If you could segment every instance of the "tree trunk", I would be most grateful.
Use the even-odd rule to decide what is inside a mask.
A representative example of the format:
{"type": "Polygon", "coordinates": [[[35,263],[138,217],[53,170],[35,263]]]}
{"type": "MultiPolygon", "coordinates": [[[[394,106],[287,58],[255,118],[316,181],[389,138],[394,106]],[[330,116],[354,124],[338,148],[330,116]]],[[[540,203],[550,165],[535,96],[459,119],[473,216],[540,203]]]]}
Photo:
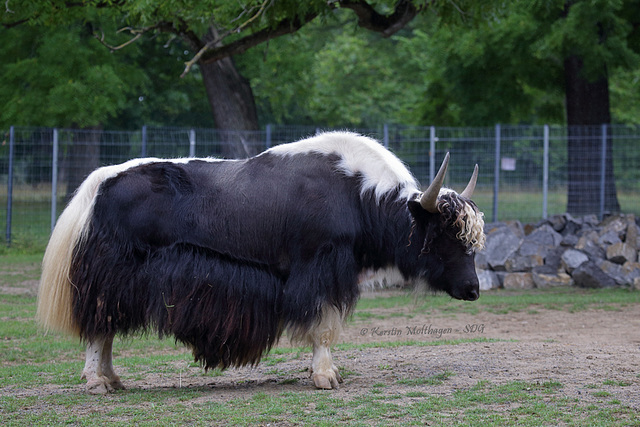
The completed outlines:
{"type": "Polygon", "coordinates": [[[236,69],[232,59],[228,57],[214,62],[199,64],[215,123],[216,127],[220,132],[222,139],[221,156],[228,158],[241,158],[255,155],[263,148],[258,133],[258,122],[255,102],[249,82],[236,69]]]}
{"type": "MultiPolygon", "coordinates": [[[[582,58],[570,55],[564,62],[566,105],[568,132],[568,196],[567,211],[573,215],[600,214],[602,171],[602,125],[611,123],[607,72],[605,68],[600,77],[595,80],[589,80],[584,76],[582,58]]],[[[605,212],[620,212],[613,173],[612,144],[613,140],[607,131],[604,187],[605,191],[605,212]]]]}

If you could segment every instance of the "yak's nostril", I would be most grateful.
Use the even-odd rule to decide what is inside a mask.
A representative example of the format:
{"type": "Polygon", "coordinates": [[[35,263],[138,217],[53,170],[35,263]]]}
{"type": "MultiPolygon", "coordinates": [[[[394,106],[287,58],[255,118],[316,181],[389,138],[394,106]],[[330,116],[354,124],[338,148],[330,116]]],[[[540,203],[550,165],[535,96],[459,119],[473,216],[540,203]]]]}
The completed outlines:
{"type": "Polygon", "coordinates": [[[472,301],[474,301],[478,299],[479,298],[479,294],[477,290],[473,289],[475,290],[471,290],[468,294],[468,296],[467,300],[472,301]]]}

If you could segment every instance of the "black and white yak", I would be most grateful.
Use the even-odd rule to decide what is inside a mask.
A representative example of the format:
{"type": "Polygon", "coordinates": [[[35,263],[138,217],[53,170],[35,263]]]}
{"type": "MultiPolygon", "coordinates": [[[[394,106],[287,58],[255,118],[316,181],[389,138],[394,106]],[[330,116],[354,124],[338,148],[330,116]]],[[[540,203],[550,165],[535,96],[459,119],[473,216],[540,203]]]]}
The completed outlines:
{"type": "Polygon", "coordinates": [[[72,333],[87,343],[86,362],[83,372],[89,393],[103,393],[124,387],[112,367],[112,342],[116,333],[156,330],[160,336],[170,335],[192,348],[195,359],[208,368],[256,364],[285,331],[313,346],[312,377],[317,388],[336,388],[341,378],[329,352],[340,331],[343,319],[354,308],[359,296],[359,283],[371,271],[396,271],[406,280],[427,283],[431,289],[444,291],[454,298],[472,301],[479,297],[479,285],[474,264],[474,252],[484,245],[483,216],[470,199],[477,177],[477,164],[468,187],[460,194],[442,187],[449,154],[431,186],[423,193],[412,175],[399,159],[374,140],[353,133],[332,132],[272,148],[255,157],[242,160],[188,159],[171,160],[139,159],[95,170],[83,183],[58,220],[45,254],[36,316],[45,328],[72,333]]]}

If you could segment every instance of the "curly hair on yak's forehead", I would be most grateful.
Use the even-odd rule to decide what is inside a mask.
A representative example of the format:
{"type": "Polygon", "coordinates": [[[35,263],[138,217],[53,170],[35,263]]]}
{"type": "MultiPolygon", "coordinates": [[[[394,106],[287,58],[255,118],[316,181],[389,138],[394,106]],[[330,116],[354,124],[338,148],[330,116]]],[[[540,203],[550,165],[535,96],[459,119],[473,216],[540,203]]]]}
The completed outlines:
{"type": "Polygon", "coordinates": [[[442,188],[438,197],[437,204],[437,208],[443,218],[444,226],[453,226],[459,230],[456,237],[468,246],[468,252],[483,250],[486,238],[484,231],[484,225],[483,214],[477,207],[474,202],[461,196],[454,191],[446,188],[442,188]]]}

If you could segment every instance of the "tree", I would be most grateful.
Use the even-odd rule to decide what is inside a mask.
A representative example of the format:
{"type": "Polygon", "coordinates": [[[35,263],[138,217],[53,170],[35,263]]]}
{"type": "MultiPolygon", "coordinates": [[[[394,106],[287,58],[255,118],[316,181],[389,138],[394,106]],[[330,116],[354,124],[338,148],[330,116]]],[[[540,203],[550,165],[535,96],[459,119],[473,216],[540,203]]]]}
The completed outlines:
{"type": "MultiPolygon", "coordinates": [[[[611,123],[611,114],[609,88],[609,69],[639,62],[640,45],[633,46],[630,39],[633,35],[633,19],[637,20],[636,29],[640,22],[637,12],[640,2],[634,1],[623,2],[595,1],[591,3],[569,0],[564,3],[561,19],[565,28],[562,32],[551,36],[549,41],[554,42],[556,37],[564,48],[564,68],[568,133],[568,202],[567,209],[570,213],[581,214],[598,212],[600,201],[602,141],[603,136],[600,132],[585,132],[585,126],[598,126],[611,123]]],[[[617,213],[620,209],[613,174],[612,138],[606,138],[605,191],[604,210],[617,213]]]]}
{"type": "MultiPolygon", "coordinates": [[[[484,125],[491,122],[516,123],[523,120],[532,122],[565,121],[568,126],[568,211],[575,214],[597,213],[600,209],[601,149],[601,125],[612,123],[608,76],[629,74],[640,61],[640,15],[634,13],[640,6],[638,0],[616,1],[575,1],[507,2],[482,19],[464,24],[462,28],[441,25],[431,26],[428,32],[415,27],[413,37],[405,39],[405,44],[415,52],[420,52],[417,46],[426,46],[418,57],[424,66],[425,101],[421,109],[424,117],[433,123],[484,125]]],[[[612,139],[607,139],[605,194],[605,211],[619,211],[613,174],[612,139]]],[[[623,87],[629,83],[619,82],[623,87]]]]}
{"type": "Polygon", "coordinates": [[[217,128],[225,130],[252,130],[258,127],[254,98],[250,86],[237,70],[232,58],[261,43],[296,31],[304,25],[320,16],[327,18],[337,8],[350,9],[356,14],[359,26],[388,36],[399,30],[422,10],[433,6],[446,10],[449,6],[447,2],[426,3],[408,0],[367,2],[363,0],[314,0],[303,2],[292,0],[255,0],[241,3],[234,1],[169,1],[158,4],[141,0],[108,2],[97,0],[78,3],[68,3],[62,0],[37,0],[17,5],[10,1],[6,2],[2,22],[7,29],[25,23],[58,22],[80,14],[79,10],[90,10],[84,16],[92,23],[91,15],[99,15],[101,11],[118,12],[127,18],[126,27],[130,32],[132,39],[118,46],[105,40],[101,31],[96,34],[104,44],[116,51],[147,34],[162,32],[174,34],[187,42],[196,53],[186,64],[185,73],[197,64],[200,69],[217,128]]]}
{"type": "Polygon", "coordinates": [[[0,103],[4,106],[0,125],[33,125],[81,129],[73,133],[73,143],[67,151],[64,172],[69,183],[68,190],[70,195],[89,172],[99,166],[99,144],[104,121],[115,116],[124,104],[132,85],[125,83],[120,76],[127,73],[133,82],[140,78],[139,70],[127,65],[126,61],[119,62],[93,41],[93,37],[86,26],[48,27],[36,34],[26,27],[10,29],[0,29],[0,39],[4,45],[0,57],[0,69],[4,79],[0,88],[0,103]],[[71,56],[66,52],[75,52],[71,56]]]}
{"type": "Polygon", "coordinates": [[[395,36],[384,38],[372,32],[350,24],[351,13],[336,11],[331,23],[312,22],[291,36],[279,38],[245,53],[238,58],[237,64],[249,80],[258,101],[258,110],[262,123],[280,123],[303,124],[314,126],[353,126],[375,128],[384,123],[421,124],[410,116],[419,97],[413,75],[417,71],[411,61],[413,53],[400,49],[400,45],[395,36]]]}
{"type": "MultiPolygon", "coordinates": [[[[194,110],[208,109],[208,105],[194,107],[193,86],[202,87],[197,71],[183,79],[175,79],[185,64],[175,57],[184,54],[184,47],[174,42],[165,49],[162,43],[145,41],[114,56],[96,40],[92,28],[78,17],[67,25],[35,27],[23,25],[8,29],[0,27],[0,74],[4,77],[0,82],[0,104],[4,107],[0,119],[0,127],[19,126],[36,126],[72,129],[64,139],[72,144],[65,144],[61,150],[61,174],[68,183],[67,192],[71,195],[88,173],[100,165],[100,142],[104,128],[139,128],[142,124],[193,125],[198,123],[193,114],[186,119],[185,115],[194,110]]],[[[104,28],[117,29],[117,22],[104,15],[98,22],[104,28]]]]}

